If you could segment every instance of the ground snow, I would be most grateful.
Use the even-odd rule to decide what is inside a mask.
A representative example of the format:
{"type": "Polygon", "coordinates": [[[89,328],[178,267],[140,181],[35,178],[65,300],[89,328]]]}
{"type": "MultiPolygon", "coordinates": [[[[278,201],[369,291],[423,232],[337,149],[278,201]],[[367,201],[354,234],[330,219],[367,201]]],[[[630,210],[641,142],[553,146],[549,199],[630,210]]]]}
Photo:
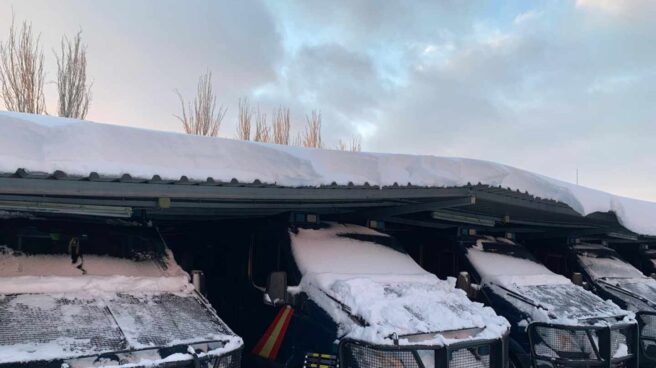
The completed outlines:
{"type": "Polygon", "coordinates": [[[0,116],[0,172],[13,172],[22,167],[30,171],[51,172],[61,170],[71,175],[85,176],[92,172],[116,176],[127,174],[137,177],[150,178],[155,175],[170,179],[178,179],[184,175],[191,179],[204,180],[209,177],[225,181],[235,178],[243,182],[261,181],[286,186],[319,186],[333,183],[345,184],[349,183],[379,185],[408,184],[436,187],[449,186],[462,186],[479,183],[528,192],[533,195],[564,202],[583,215],[595,212],[615,212],[621,224],[631,231],[647,235],[656,235],[656,203],[626,198],[568,183],[504,165],[472,159],[411,155],[346,152],[303,148],[146,130],[47,116],[2,112],[0,116]]]}
{"type": "MultiPolygon", "coordinates": [[[[299,229],[297,234],[291,234],[292,250],[302,275],[301,288],[339,324],[340,335],[374,343],[389,344],[393,342],[388,336],[422,333],[432,333],[469,328],[485,328],[475,338],[498,338],[509,328],[505,319],[497,316],[492,309],[469,300],[463,291],[455,288],[455,280],[444,281],[425,271],[406,254],[376,243],[343,237],[339,234],[363,234],[383,237],[387,236],[364,227],[331,223],[329,228],[317,230],[299,229]],[[364,327],[354,322],[333,299],[337,300],[348,308],[352,314],[363,318],[371,325],[364,327]]],[[[450,342],[438,333],[421,342],[427,345],[442,345],[450,342]]],[[[409,342],[401,338],[401,345],[409,342]]]]}

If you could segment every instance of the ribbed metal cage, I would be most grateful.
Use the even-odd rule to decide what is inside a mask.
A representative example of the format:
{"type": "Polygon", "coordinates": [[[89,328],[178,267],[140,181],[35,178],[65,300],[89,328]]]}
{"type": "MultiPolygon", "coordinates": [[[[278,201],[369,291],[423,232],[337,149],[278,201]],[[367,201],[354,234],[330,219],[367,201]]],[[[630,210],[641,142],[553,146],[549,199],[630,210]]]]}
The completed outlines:
{"type": "Polygon", "coordinates": [[[208,368],[241,368],[241,349],[240,349],[233,352],[216,358],[212,358],[208,363],[208,368]]]}
{"type": "Polygon", "coordinates": [[[640,357],[641,365],[645,366],[648,362],[649,363],[656,367],[656,312],[641,312],[637,314],[637,319],[639,323],[640,333],[640,357]]]}
{"type": "Polygon", "coordinates": [[[343,341],[340,345],[340,368],[423,368],[427,367],[446,368],[500,368],[504,365],[503,352],[503,343],[500,339],[482,342],[461,343],[446,347],[424,346],[398,346],[380,345],[376,346],[353,340],[343,341]]]}
{"type": "Polygon", "coordinates": [[[638,345],[637,325],[631,324],[619,324],[610,327],[604,326],[570,326],[542,323],[532,323],[528,329],[531,346],[531,354],[534,366],[540,368],[583,367],[611,367],[622,368],[637,367],[638,345]]]}
{"type": "Polygon", "coordinates": [[[449,352],[449,367],[454,368],[491,368],[491,351],[490,346],[481,346],[483,347],[471,348],[463,348],[452,351],[449,352]]]}

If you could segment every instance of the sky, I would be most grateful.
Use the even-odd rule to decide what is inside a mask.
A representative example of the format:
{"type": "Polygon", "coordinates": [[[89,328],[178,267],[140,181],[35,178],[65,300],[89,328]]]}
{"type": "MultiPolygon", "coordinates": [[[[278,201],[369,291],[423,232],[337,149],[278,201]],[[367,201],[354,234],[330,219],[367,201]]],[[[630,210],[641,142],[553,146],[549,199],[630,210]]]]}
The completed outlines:
{"type": "MultiPolygon", "coordinates": [[[[83,0],[0,0],[0,40],[5,40],[13,12],[16,21],[30,20],[45,52],[48,81],[54,81],[55,63],[54,53],[62,36],[71,36],[80,30],[88,48],[88,73],[93,81],[93,100],[87,119],[143,128],[182,132],[182,127],[174,116],[181,109],[175,91],[192,98],[199,75],[210,69],[219,103],[229,108],[219,134],[234,139],[239,98],[246,97],[268,115],[277,105],[290,107],[293,131],[302,129],[306,115],[315,110],[322,112],[324,141],[328,149],[359,135],[365,151],[468,157],[499,162],[571,182],[587,186],[622,195],[656,201],[656,21],[656,2],[650,0],[454,1],[284,1],[140,0],[87,1],[83,0]]],[[[55,87],[52,82],[45,87],[49,112],[56,112],[55,87]]]]}

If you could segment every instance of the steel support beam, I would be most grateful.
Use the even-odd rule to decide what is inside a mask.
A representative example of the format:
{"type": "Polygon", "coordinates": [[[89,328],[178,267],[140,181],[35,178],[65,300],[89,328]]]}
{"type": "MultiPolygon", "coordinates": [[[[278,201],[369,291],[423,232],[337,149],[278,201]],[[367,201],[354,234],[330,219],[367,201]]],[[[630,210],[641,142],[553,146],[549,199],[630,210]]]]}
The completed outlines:
{"type": "Polygon", "coordinates": [[[437,201],[432,201],[408,204],[380,208],[358,211],[345,215],[346,218],[351,219],[384,219],[396,216],[432,211],[440,209],[449,208],[468,206],[475,204],[476,200],[474,196],[467,196],[449,199],[445,199],[437,201]]]}

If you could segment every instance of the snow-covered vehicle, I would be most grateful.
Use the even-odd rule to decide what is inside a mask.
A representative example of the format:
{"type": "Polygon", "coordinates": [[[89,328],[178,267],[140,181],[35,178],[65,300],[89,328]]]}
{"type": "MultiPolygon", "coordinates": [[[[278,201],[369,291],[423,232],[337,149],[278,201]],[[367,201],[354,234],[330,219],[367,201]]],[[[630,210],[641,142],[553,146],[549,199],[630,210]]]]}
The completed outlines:
{"type": "Polygon", "coordinates": [[[189,275],[178,266],[172,255],[152,228],[134,227],[130,228],[92,224],[53,223],[48,221],[8,221],[0,222],[0,348],[0,367],[61,368],[102,367],[210,367],[239,368],[242,342],[223,322],[205,299],[190,282],[189,275]]]}
{"type": "MultiPolygon", "coordinates": [[[[505,363],[505,341],[509,326],[506,320],[496,315],[492,309],[469,300],[463,291],[455,288],[455,280],[441,280],[421,268],[392,237],[362,226],[326,223],[314,228],[292,228],[289,233],[289,248],[276,257],[280,259],[289,259],[286,270],[272,273],[264,297],[266,303],[281,307],[281,311],[291,311],[290,335],[291,353],[279,360],[287,367],[394,368],[400,367],[501,368],[505,363]],[[294,274],[298,274],[299,285],[287,285],[287,274],[294,280],[294,274]]],[[[264,342],[257,345],[255,351],[262,354],[264,342]]]]}
{"type": "Polygon", "coordinates": [[[604,299],[610,299],[623,308],[636,313],[640,326],[640,367],[656,367],[656,280],[645,275],[632,265],[624,260],[614,249],[597,244],[574,244],[570,249],[573,262],[578,267],[574,269],[579,271],[592,290],[604,299]]]}
{"type": "Polygon", "coordinates": [[[554,273],[541,264],[520,244],[508,239],[488,236],[467,236],[459,239],[459,248],[462,252],[472,278],[477,284],[478,295],[499,314],[507,318],[511,325],[509,349],[511,365],[517,367],[638,367],[638,327],[632,312],[625,311],[610,301],[605,301],[596,295],[573,283],[565,277],[554,273]]]}

